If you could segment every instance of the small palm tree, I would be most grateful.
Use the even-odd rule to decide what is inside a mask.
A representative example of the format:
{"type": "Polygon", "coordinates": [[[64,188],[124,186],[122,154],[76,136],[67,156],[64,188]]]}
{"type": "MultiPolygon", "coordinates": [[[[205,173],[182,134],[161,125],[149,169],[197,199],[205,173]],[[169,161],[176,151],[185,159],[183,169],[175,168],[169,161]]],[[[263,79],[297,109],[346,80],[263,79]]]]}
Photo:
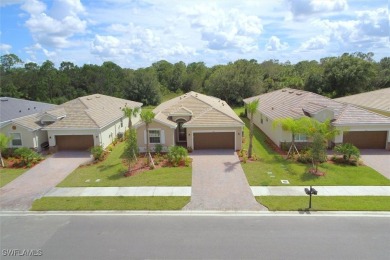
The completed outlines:
{"type": "Polygon", "coordinates": [[[298,150],[295,144],[295,135],[301,133],[305,133],[308,131],[306,130],[308,122],[310,122],[310,118],[304,117],[298,119],[288,118],[284,118],[278,119],[273,122],[273,127],[279,126],[280,125],[284,131],[290,131],[292,135],[292,139],[290,147],[287,155],[287,159],[290,155],[293,155],[295,151],[299,154],[298,150]]]}
{"type": "Polygon", "coordinates": [[[0,133],[0,154],[1,166],[4,167],[4,163],[2,155],[2,151],[4,151],[8,146],[8,144],[11,140],[11,138],[2,133],[0,133]]]}
{"type": "Polygon", "coordinates": [[[249,143],[248,154],[248,158],[251,158],[252,156],[252,152],[253,146],[252,142],[253,138],[253,126],[254,124],[253,119],[254,115],[257,110],[259,106],[259,100],[257,99],[245,105],[246,110],[250,117],[250,128],[249,143]]]}
{"type": "Polygon", "coordinates": [[[132,108],[126,107],[121,110],[123,111],[125,116],[128,117],[129,121],[128,119],[128,128],[131,129],[132,127],[132,117],[137,117],[140,112],[140,108],[138,107],[132,108]]]}
{"type": "Polygon", "coordinates": [[[141,115],[141,121],[145,123],[146,133],[147,134],[146,139],[147,142],[146,147],[146,151],[148,155],[148,159],[147,160],[149,166],[150,162],[150,156],[149,139],[149,128],[150,122],[151,124],[155,116],[155,114],[151,111],[142,111],[140,117],[141,115]]]}

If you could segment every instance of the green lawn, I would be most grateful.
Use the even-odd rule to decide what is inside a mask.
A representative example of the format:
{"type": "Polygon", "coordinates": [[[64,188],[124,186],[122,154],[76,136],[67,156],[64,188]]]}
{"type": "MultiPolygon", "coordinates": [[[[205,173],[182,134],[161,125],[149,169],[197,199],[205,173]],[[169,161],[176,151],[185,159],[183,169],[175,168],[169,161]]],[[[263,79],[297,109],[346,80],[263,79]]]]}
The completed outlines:
{"type": "Polygon", "coordinates": [[[35,200],[30,210],[37,211],[51,211],[86,210],[181,210],[190,201],[190,197],[172,197],[174,196],[166,197],[125,197],[122,196],[118,197],[45,197],[35,200]]]}
{"type": "Polygon", "coordinates": [[[29,169],[20,168],[22,169],[6,168],[1,168],[0,171],[0,187],[2,187],[4,186],[16,178],[21,175],[29,169]]]}
{"type": "MultiPolygon", "coordinates": [[[[280,180],[288,180],[290,184],[294,186],[306,185],[336,185],[343,186],[365,185],[369,186],[382,185],[390,185],[390,180],[369,167],[365,166],[357,166],[338,165],[326,163],[322,164],[319,169],[327,174],[320,177],[307,173],[307,171],[310,165],[283,159],[280,155],[273,151],[265,142],[265,136],[256,126],[255,129],[253,141],[253,151],[260,159],[260,161],[244,163],[242,165],[250,186],[274,186],[283,185],[280,180]]],[[[243,119],[246,125],[244,129],[246,138],[244,148],[248,150],[249,142],[249,119],[243,119]]],[[[237,109],[234,110],[238,113],[244,109],[237,109]]]]}
{"type": "Polygon", "coordinates": [[[89,166],[79,167],[57,186],[60,187],[113,187],[136,186],[191,186],[192,178],[192,171],[191,167],[165,167],[149,171],[130,177],[124,177],[127,167],[122,163],[125,144],[124,142],[116,145],[105,161],[89,166]]]}
{"type": "MultiPolygon", "coordinates": [[[[386,211],[390,211],[390,198],[386,196],[331,196],[327,197],[323,196],[312,196],[312,206],[311,210],[320,211],[386,211]]],[[[257,201],[272,211],[296,211],[307,210],[309,203],[309,196],[292,196],[288,197],[274,196],[264,196],[262,197],[256,197],[257,201]]]]}

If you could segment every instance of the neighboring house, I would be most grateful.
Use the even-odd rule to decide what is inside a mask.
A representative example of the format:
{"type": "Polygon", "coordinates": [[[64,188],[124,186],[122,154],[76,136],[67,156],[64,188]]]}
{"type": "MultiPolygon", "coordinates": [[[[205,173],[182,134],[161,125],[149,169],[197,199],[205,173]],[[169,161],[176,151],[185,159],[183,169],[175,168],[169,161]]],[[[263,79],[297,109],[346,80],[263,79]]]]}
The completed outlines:
{"type": "Polygon", "coordinates": [[[390,117],[390,88],[386,88],[373,91],[358,94],[339,98],[333,99],[340,102],[352,104],[372,111],[390,117]]]}
{"type": "MultiPolygon", "coordinates": [[[[161,104],[152,111],[155,113],[155,118],[149,127],[149,139],[152,150],[156,144],[161,144],[166,151],[169,146],[179,145],[196,150],[201,149],[229,149],[240,150],[242,147],[242,136],[244,123],[242,121],[230,107],[226,102],[214,97],[208,96],[194,92],[190,92],[161,104]]],[[[142,121],[135,125],[137,129],[138,146],[143,153],[146,149],[146,139],[147,137],[145,125],[142,121]]]]}
{"type": "MultiPolygon", "coordinates": [[[[124,133],[128,128],[128,118],[124,116],[123,108],[128,107],[132,108],[137,107],[141,107],[142,103],[135,102],[118,98],[97,94],[76,98],[58,106],[53,106],[38,113],[12,120],[8,124],[1,128],[1,131],[14,137],[9,147],[20,147],[22,146],[41,150],[41,144],[48,141],[51,151],[64,150],[87,150],[94,146],[101,146],[105,149],[119,135],[124,133]]],[[[139,120],[139,116],[131,120],[135,123],[139,120]]]]}
{"type": "MultiPolygon", "coordinates": [[[[142,103],[127,100],[99,94],[94,94],[87,96],[81,97],[67,102],[53,109],[48,110],[40,114],[41,123],[46,125],[42,130],[47,131],[50,148],[53,150],[86,150],[94,146],[101,146],[105,148],[115,140],[119,135],[123,135],[128,128],[128,118],[124,116],[123,108],[128,107],[133,108],[142,106],[142,103]]],[[[139,121],[139,116],[132,119],[133,124],[139,121]]]]}
{"type": "MultiPolygon", "coordinates": [[[[390,118],[367,110],[353,105],[340,102],[309,92],[287,88],[276,90],[276,91],[245,99],[243,103],[248,103],[256,99],[260,102],[258,110],[254,117],[254,123],[277,145],[281,147],[283,143],[290,143],[292,137],[291,133],[283,130],[280,126],[273,128],[273,121],[280,118],[298,118],[306,116],[314,118],[321,122],[331,118],[332,125],[341,130],[341,134],[333,140],[332,144],[347,143],[351,143],[359,148],[380,149],[386,149],[390,150],[390,118]]],[[[305,143],[309,141],[306,135],[301,134],[297,134],[294,140],[298,143],[305,143]]]]}
{"type": "Polygon", "coordinates": [[[39,113],[48,109],[55,108],[56,105],[45,103],[14,98],[6,97],[0,97],[0,132],[11,137],[11,141],[8,146],[14,148],[23,147],[27,147],[39,150],[41,149],[40,145],[48,140],[47,134],[40,130],[42,126],[37,118],[36,118],[39,113]]]}

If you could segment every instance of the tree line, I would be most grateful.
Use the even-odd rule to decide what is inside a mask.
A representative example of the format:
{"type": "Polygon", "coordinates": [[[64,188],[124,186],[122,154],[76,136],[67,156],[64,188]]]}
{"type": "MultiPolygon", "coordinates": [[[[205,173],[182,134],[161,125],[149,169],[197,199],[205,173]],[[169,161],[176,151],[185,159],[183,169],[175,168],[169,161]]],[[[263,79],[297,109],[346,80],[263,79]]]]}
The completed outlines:
{"type": "Polygon", "coordinates": [[[158,105],[161,101],[162,97],[171,93],[181,93],[191,91],[195,91],[218,97],[226,101],[231,105],[242,105],[242,100],[248,97],[286,87],[305,90],[320,94],[332,98],[369,91],[382,88],[390,87],[390,57],[384,57],[378,62],[373,59],[374,53],[346,53],[340,56],[322,58],[319,62],[314,60],[310,61],[306,60],[293,64],[276,60],[270,60],[259,62],[254,59],[249,60],[241,59],[227,64],[208,67],[202,62],[195,62],[187,64],[183,62],[171,63],[164,60],[153,63],[150,67],[135,69],[123,68],[111,61],[106,61],[102,65],[86,64],[78,66],[71,62],[63,61],[57,68],[53,62],[48,60],[39,65],[33,62],[24,63],[16,54],[8,54],[1,56],[0,79],[0,96],[6,96],[59,104],[81,96],[97,93],[128,99],[141,102],[145,105],[158,105]]]}

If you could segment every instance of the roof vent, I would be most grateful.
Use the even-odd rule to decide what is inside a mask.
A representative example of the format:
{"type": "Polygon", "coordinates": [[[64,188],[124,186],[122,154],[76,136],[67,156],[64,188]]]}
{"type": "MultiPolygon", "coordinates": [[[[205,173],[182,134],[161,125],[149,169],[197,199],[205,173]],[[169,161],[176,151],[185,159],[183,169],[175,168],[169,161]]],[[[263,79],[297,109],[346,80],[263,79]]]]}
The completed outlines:
{"type": "Polygon", "coordinates": [[[271,110],[274,110],[274,107],[272,107],[271,110]]]}
{"type": "Polygon", "coordinates": [[[21,110],[19,110],[19,113],[21,113],[21,110]]]}
{"type": "Polygon", "coordinates": [[[36,109],[36,107],[33,108],[36,109]]]}
{"type": "Polygon", "coordinates": [[[299,93],[297,93],[295,94],[299,96],[303,94],[301,92],[297,92],[299,93]]]}
{"type": "Polygon", "coordinates": [[[293,91],[289,91],[290,94],[295,92],[293,91]]]}
{"type": "Polygon", "coordinates": [[[99,94],[98,96],[97,94],[96,98],[100,98],[99,94]]]}
{"type": "Polygon", "coordinates": [[[286,89],[282,89],[282,92],[286,92],[287,90],[286,89]]]}
{"type": "Polygon", "coordinates": [[[87,100],[91,100],[90,96],[89,98],[88,96],[87,100]]]}

